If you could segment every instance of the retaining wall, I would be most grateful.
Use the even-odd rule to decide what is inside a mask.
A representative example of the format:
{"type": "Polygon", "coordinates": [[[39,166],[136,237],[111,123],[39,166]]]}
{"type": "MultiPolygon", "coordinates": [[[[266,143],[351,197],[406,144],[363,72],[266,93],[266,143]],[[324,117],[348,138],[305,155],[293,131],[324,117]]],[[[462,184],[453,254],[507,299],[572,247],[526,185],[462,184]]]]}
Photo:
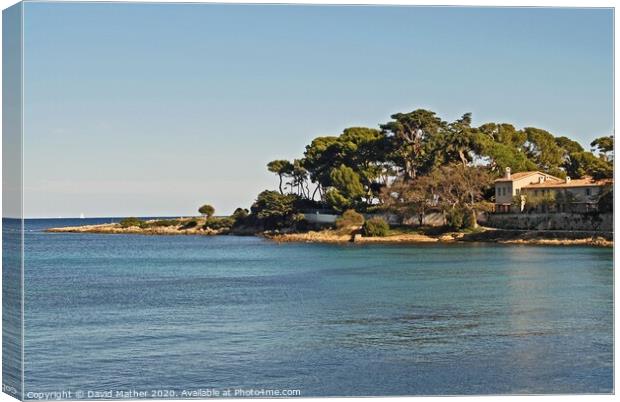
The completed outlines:
{"type": "Polygon", "coordinates": [[[613,213],[608,213],[600,214],[594,213],[582,214],[560,213],[519,213],[497,214],[487,214],[485,225],[491,227],[505,229],[532,230],[555,230],[578,231],[613,232],[613,213]]]}

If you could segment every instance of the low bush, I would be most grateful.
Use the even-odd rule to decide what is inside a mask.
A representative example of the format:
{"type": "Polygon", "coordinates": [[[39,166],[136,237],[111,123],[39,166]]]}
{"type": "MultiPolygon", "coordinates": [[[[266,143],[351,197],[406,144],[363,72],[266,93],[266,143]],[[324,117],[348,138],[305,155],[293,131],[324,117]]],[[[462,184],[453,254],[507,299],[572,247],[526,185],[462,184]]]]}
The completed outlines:
{"type": "Polygon", "coordinates": [[[453,229],[457,230],[462,228],[464,225],[465,214],[461,209],[453,208],[447,212],[446,221],[447,219],[447,225],[453,229]]]}
{"type": "Polygon", "coordinates": [[[363,224],[362,229],[362,234],[367,237],[384,237],[388,235],[389,229],[389,225],[383,218],[379,217],[375,217],[368,220],[363,224]]]}
{"type": "Polygon", "coordinates": [[[231,228],[235,224],[235,219],[231,217],[211,217],[206,219],[204,226],[204,228],[209,228],[214,230],[227,229],[231,228]]]}
{"type": "Polygon", "coordinates": [[[336,228],[339,230],[346,230],[354,228],[358,228],[364,224],[364,216],[355,211],[350,209],[344,212],[340,217],[336,219],[336,228]]]}
{"type": "Polygon", "coordinates": [[[137,227],[141,227],[141,228],[145,226],[145,222],[137,218],[133,217],[123,218],[119,223],[122,228],[137,227]]]}
{"type": "Polygon", "coordinates": [[[294,214],[291,218],[291,225],[290,223],[291,228],[295,231],[301,232],[305,232],[309,230],[311,227],[310,223],[308,222],[303,213],[296,213],[298,214],[294,214]]]}
{"type": "Polygon", "coordinates": [[[190,229],[195,227],[198,225],[198,221],[194,219],[188,221],[181,226],[180,229],[190,229]]]}
{"type": "Polygon", "coordinates": [[[150,223],[151,226],[158,227],[166,227],[177,226],[181,223],[178,220],[170,219],[166,220],[158,220],[150,223]]]}

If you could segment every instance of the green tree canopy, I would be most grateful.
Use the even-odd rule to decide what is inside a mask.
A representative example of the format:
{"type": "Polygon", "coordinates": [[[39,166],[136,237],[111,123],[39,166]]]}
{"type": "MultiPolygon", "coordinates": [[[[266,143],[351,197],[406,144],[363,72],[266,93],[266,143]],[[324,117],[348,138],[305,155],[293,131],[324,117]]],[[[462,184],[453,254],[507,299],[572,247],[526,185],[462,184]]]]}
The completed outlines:
{"type": "Polygon", "coordinates": [[[527,136],[526,152],[531,160],[536,163],[539,169],[562,178],[566,174],[560,168],[564,161],[564,157],[565,153],[561,147],[557,144],[554,136],[545,130],[531,127],[523,129],[527,136]]]}
{"type": "Polygon", "coordinates": [[[613,164],[601,158],[598,158],[590,152],[584,151],[582,152],[570,153],[570,158],[565,167],[567,175],[571,177],[582,177],[588,175],[596,179],[609,178],[613,178],[613,164]]]}
{"type": "Polygon", "coordinates": [[[279,190],[282,195],[283,193],[283,179],[286,175],[290,175],[294,172],[294,167],[292,163],[287,160],[281,159],[279,160],[275,160],[268,163],[267,167],[269,171],[277,174],[279,178],[279,190]]]}
{"type": "Polygon", "coordinates": [[[577,177],[589,175],[599,178],[613,176],[613,136],[597,138],[591,145],[600,157],[584,150],[579,143],[565,136],[557,136],[543,129],[532,127],[520,129],[509,123],[486,123],[477,127],[473,126],[471,113],[466,113],[456,120],[448,123],[429,110],[417,109],[407,113],[393,113],[389,122],[379,125],[380,130],[366,127],[348,127],[339,136],[319,136],[306,146],[303,158],[292,160],[276,160],[268,163],[268,169],[280,177],[280,195],[284,195],[287,188],[310,208],[324,208],[330,206],[340,211],[352,208],[364,210],[385,206],[417,216],[436,202],[442,207],[451,203],[466,211],[472,210],[480,197],[492,200],[492,189],[487,185],[488,179],[503,174],[508,166],[515,172],[538,170],[563,178],[566,174],[577,177]],[[474,186],[475,194],[467,193],[477,201],[468,204],[454,195],[466,193],[462,183],[474,186]],[[474,181],[483,179],[486,184],[481,190],[474,181]],[[483,177],[474,176],[475,171],[484,173],[483,177]],[[389,194],[399,194],[396,202],[389,194]],[[313,192],[310,188],[310,182],[315,187],[313,192]],[[320,201],[314,200],[318,192],[320,201]],[[431,199],[426,190],[432,191],[431,199]],[[460,177],[457,173],[470,175],[460,177]],[[425,185],[424,189],[415,187],[425,185]]]}
{"type": "Polygon", "coordinates": [[[258,195],[256,200],[251,207],[251,212],[265,228],[270,229],[278,228],[282,227],[296,214],[295,203],[299,198],[293,194],[281,194],[275,191],[265,190],[258,195]]]}
{"type": "Polygon", "coordinates": [[[471,113],[466,113],[459,119],[447,125],[434,149],[435,158],[440,158],[442,164],[446,164],[459,161],[465,167],[472,159],[470,154],[475,148],[474,140],[475,136],[471,126],[471,113]]]}
{"type": "Polygon", "coordinates": [[[403,169],[406,178],[413,178],[426,168],[428,170],[429,158],[429,146],[431,139],[437,135],[446,125],[434,112],[422,109],[418,109],[408,113],[398,113],[391,115],[392,120],[379,126],[383,132],[390,138],[392,147],[391,160],[403,169]]]}
{"type": "Polygon", "coordinates": [[[582,146],[577,142],[564,136],[560,136],[555,138],[555,141],[558,146],[563,149],[566,153],[571,154],[569,153],[583,152],[584,150],[582,146]]]}
{"type": "Polygon", "coordinates": [[[613,135],[609,135],[611,136],[606,136],[600,137],[596,139],[590,144],[593,151],[599,153],[604,159],[609,160],[613,160],[614,143],[614,139],[613,135]]]}
{"type": "Polygon", "coordinates": [[[364,194],[364,189],[362,183],[361,183],[359,174],[349,167],[341,164],[339,167],[332,169],[330,176],[333,187],[337,189],[342,195],[349,199],[354,201],[360,199],[364,194]]]}
{"type": "Polygon", "coordinates": [[[215,210],[214,207],[208,204],[204,204],[206,205],[202,205],[198,210],[198,212],[208,218],[209,218],[214,215],[215,210]]]}

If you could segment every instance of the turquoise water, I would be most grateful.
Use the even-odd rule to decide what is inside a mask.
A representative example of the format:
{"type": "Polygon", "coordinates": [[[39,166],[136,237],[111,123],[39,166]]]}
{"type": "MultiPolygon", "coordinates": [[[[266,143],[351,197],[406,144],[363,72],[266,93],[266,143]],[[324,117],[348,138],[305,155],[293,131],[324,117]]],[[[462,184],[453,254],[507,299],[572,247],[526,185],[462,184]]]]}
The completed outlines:
{"type": "Polygon", "coordinates": [[[612,250],[599,248],[506,246],[487,244],[399,246],[343,246],[312,244],[276,244],[254,237],[151,236],[42,233],[41,227],[59,225],[53,221],[29,221],[26,239],[26,304],[25,347],[26,392],[61,391],[171,390],[177,399],[183,390],[212,389],[293,389],[305,396],[536,393],[610,393],[613,386],[613,273],[612,250]]]}

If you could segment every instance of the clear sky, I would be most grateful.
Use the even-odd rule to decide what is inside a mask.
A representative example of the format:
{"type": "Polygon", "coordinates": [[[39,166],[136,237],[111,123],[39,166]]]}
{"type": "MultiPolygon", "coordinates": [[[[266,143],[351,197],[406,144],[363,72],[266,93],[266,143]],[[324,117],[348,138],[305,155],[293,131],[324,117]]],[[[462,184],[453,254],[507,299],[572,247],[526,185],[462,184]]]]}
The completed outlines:
{"type": "Polygon", "coordinates": [[[212,203],[219,214],[229,213],[237,206],[249,207],[258,192],[277,187],[277,179],[264,168],[270,159],[299,157],[312,137],[337,134],[350,125],[376,127],[394,113],[427,107],[449,121],[472,111],[475,125],[491,121],[538,127],[576,139],[585,146],[596,137],[613,132],[612,9],[459,8],[161,4],[109,4],[26,3],[24,20],[25,104],[25,215],[29,217],[110,216],[191,215],[201,203],[212,203]]]}

